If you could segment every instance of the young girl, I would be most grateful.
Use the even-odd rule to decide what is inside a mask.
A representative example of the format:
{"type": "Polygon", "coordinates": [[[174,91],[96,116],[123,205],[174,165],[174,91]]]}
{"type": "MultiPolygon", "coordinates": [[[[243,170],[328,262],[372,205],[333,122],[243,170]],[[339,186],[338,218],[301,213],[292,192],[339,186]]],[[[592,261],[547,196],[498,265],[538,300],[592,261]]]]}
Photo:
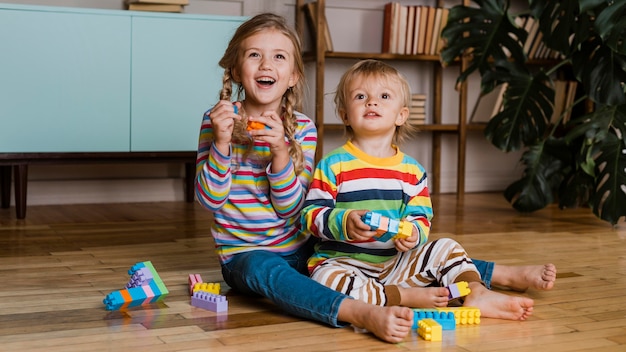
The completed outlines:
{"type": "Polygon", "coordinates": [[[463,305],[480,308],[482,316],[515,320],[524,320],[532,314],[534,301],[530,298],[504,295],[487,289],[482,283],[480,274],[460,244],[450,239],[443,239],[427,242],[433,214],[425,170],[418,162],[400,151],[396,145],[410,132],[410,125],[406,123],[409,114],[410,92],[408,83],[396,69],[377,60],[364,60],[357,63],[343,75],[338,85],[335,100],[338,116],[342,119],[350,139],[346,144],[327,155],[318,164],[300,221],[315,236],[322,240],[315,248],[315,253],[309,261],[309,269],[313,279],[329,287],[363,301],[380,306],[439,307],[448,305],[448,290],[444,287],[458,281],[468,281],[471,292],[464,300],[463,305]],[[412,225],[411,237],[379,241],[374,238],[377,234],[361,219],[368,211],[374,211],[390,218],[409,221],[412,225]]]}
{"type": "Polygon", "coordinates": [[[384,307],[368,304],[323,286],[307,277],[306,262],[311,253],[311,246],[306,235],[299,230],[299,216],[312,175],[313,161],[317,139],[315,126],[308,117],[294,110],[302,95],[304,73],[300,41],[282,17],[271,14],[260,14],[243,23],[234,34],[219,65],[224,68],[223,87],[219,102],[205,114],[201,128],[197,162],[196,196],[202,205],[213,212],[215,220],[211,230],[215,241],[224,279],[230,287],[243,293],[266,297],[289,313],[339,327],[348,324],[367,329],[385,341],[400,342],[411,330],[413,312],[407,307],[384,307]],[[265,128],[247,130],[248,122],[262,123],[265,128]],[[236,85],[236,103],[231,103],[232,85],[236,85]]]}

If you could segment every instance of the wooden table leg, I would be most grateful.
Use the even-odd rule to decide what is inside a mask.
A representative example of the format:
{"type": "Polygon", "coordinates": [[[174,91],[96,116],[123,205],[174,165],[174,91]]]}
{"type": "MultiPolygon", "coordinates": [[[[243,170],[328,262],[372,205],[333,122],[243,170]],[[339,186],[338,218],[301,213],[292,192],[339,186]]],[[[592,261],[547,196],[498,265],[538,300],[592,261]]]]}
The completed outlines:
{"type": "Polygon", "coordinates": [[[195,167],[196,167],[195,163],[185,163],[185,200],[188,202],[193,202],[195,197],[195,176],[196,172],[195,167]]]}
{"type": "Polygon", "coordinates": [[[15,188],[15,193],[16,215],[18,219],[24,219],[26,214],[26,203],[27,187],[28,165],[26,164],[13,165],[14,170],[15,188]]]}
{"type": "Polygon", "coordinates": [[[3,208],[9,208],[11,199],[11,175],[12,165],[4,165],[0,167],[0,206],[3,208]]]}

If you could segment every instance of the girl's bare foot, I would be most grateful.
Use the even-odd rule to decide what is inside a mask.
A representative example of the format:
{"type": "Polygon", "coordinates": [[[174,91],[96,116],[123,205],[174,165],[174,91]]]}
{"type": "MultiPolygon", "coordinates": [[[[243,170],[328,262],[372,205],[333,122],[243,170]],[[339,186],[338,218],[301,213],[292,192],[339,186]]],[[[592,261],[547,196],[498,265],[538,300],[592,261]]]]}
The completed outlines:
{"type": "Polygon", "coordinates": [[[338,320],[351,323],[354,327],[365,329],[384,341],[394,343],[401,342],[410,333],[413,323],[413,312],[410,308],[397,306],[378,306],[349,298],[345,298],[342,302],[339,308],[338,320]]]}
{"type": "Polygon", "coordinates": [[[511,266],[503,265],[495,265],[492,277],[492,283],[494,286],[503,287],[522,292],[529,288],[533,288],[539,290],[548,290],[552,289],[555,283],[557,270],[554,264],[549,263],[544,265],[511,266]]]}
{"type": "Polygon", "coordinates": [[[408,288],[402,287],[398,287],[400,292],[401,301],[400,305],[413,308],[425,308],[446,307],[448,304],[448,296],[449,292],[447,288],[443,287],[412,287],[408,288]]]}
{"type": "Polygon", "coordinates": [[[481,284],[477,282],[468,283],[472,293],[465,297],[464,306],[480,308],[482,317],[503,319],[510,320],[525,320],[532,315],[534,303],[532,299],[524,297],[511,296],[489,290],[481,284]]]}

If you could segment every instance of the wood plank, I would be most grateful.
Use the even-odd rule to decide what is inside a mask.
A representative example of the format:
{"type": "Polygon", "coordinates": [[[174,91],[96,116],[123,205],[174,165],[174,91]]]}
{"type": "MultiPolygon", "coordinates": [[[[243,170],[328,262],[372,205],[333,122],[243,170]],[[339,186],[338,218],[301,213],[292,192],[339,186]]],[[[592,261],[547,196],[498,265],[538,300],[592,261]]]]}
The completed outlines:
{"type": "Polygon", "coordinates": [[[401,344],[389,345],[366,333],[355,333],[351,327],[338,329],[288,315],[264,299],[245,297],[230,289],[223,280],[210,235],[211,215],[198,205],[183,202],[157,203],[39,206],[30,207],[28,219],[16,220],[10,209],[0,209],[0,280],[10,284],[0,287],[0,350],[91,351],[129,349],[157,351],[271,351],[279,349],[305,351],[383,351],[390,350],[488,351],[587,350],[617,351],[626,349],[626,309],[623,305],[623,293],[626,289],[626,270],[623,266],[623,239],[626,235],[621,223],[617,230],[595,218],[589,209],[560,210],[552,206],[532,214],[521,214],[513,211],[500,194],[466,194],[461,204],[454,195],[433,195],[435,214],[431,238],[451,237],[463,244],[470,256],[512,265],[538,264],[549,260],[557,265],[559,273],[555,288],[549,291],[530,290],[522,294],[535,300],[534,314],[525,323],[483,318],[480,326],[464,326],[445,333],[442,342],[423,341],[414,331],[401,344]],[[127,270],[138,261],[151,260],[171,293],[161,302],[124,311],[106,311],[102,303],[105,295],[124,286],[128,279],[127,270]],[[189,273],[199,273],[205,281],[219,282],[229,301],[229,312],[219,314],[190,306],[187,279],[189,273]]]}

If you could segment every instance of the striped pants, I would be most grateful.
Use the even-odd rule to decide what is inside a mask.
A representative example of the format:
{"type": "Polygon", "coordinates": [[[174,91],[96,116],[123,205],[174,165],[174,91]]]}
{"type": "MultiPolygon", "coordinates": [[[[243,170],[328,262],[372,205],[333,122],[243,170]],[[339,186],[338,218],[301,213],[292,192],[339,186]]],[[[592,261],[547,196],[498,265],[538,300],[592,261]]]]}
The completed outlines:
{"type": "Polygon", "coordinates": [[[428,243],[420,247],[399,254],[394,258],[382,263],[370,263],[347,257],[340,257],[327,259],[312,272],[311,277],[320,283],[337,291],[368,303],[379,305],[398,305],[400,297],[397,289],[391,290],[392,286],[405,287],[447,286],[458,281],[480,281],[480,275],[472,262],[461,245],[452,239],[442,238],[428,243]],[[390,293],[386,295],[386,287],[390,293]]]}

